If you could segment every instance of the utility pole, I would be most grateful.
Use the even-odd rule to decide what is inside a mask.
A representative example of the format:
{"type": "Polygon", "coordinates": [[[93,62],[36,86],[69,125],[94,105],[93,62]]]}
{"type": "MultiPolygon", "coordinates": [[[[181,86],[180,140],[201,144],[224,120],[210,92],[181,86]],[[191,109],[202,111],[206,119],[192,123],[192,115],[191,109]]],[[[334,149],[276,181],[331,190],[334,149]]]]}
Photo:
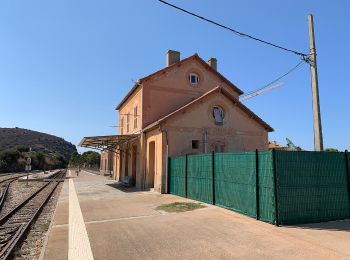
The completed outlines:
{"type": "Polygon", "coordinates": [[[323,140],[321,120],[320,105],[319,97],[318,82],[317,66],[316,55],[316,49],[314,36],[313,15],[309,13],[308,18],[309,41],[310,47],[310,59],[309,59],[311,74],[312,101],[313,113],[314,140],[314,151],[323,151],[323,140]]]}

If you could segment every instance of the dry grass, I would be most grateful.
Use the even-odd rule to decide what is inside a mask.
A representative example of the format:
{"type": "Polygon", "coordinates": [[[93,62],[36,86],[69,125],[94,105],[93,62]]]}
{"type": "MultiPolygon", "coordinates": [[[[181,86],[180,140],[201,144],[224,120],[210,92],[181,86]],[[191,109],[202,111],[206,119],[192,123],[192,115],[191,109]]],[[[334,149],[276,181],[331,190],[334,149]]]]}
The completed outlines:
{"type": "Polygon", "coordinates": [[[177,213],[182,212],[191,211],[202,208],[206,208],[205,207],[204,205],[200,203],[186,202],[173,202],[175,203],[165,204],[161,205],[156,208],[156,210],[160,210],[171,213],[175,212],[177,213]]]}

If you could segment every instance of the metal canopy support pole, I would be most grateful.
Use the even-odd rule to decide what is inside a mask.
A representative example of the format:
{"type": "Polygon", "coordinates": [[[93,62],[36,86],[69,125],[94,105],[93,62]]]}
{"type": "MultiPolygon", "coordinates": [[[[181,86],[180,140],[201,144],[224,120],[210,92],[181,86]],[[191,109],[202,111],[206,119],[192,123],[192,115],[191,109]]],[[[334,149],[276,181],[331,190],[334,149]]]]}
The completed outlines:
{"type": "Polygon", "coordinates": [[[278,183],[277,176],[277,166],[276,155],[276,151],[274,148],[272,151],[272,160],[273,166],[272,164],[273,170],[274,188],[274,195],[275,213],[275,225],[278,226],[279,226],[279,219],[278,208],[279,210],[278,203],[278,186],[277,181],[278,183]]]}
{"type": "Polygon", "coordinates": [[[169,156],[167,159],[168,163],[167,172],[167,194],[170,194],[170,176],[171,178],[170,173],[171,175],[169,164],[170,166],[170,160],[171,160],[169,156]]]}
{"type": "Polygon", "coordinates": [[[259,161],[258,152],[257,148],[255,152],[256,170],[256,219],[259,220],[260,218],[260,211],[259,190],[259,161]]]}
{"type": "Polygon", "coordinates": [[[186,153],[185,160],[185,196],[187,199],[188,195],[188,156],[186,153]]]}

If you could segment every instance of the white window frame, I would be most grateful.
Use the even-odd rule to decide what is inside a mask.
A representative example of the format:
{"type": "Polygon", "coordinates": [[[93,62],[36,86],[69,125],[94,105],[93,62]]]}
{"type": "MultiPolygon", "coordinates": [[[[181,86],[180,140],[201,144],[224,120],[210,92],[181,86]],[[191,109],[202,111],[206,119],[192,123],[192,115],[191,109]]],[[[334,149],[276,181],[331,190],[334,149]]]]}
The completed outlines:
{"type": "Polygon", "coordinates": [[[198,85],[199,81],[199,75],[195,73],[191,73],[190,72],[189,77],[188,79],[191,85],[194,86],[198,85]],[[192,77],[195,77],[195,82],[192,82],[192,77]]]}

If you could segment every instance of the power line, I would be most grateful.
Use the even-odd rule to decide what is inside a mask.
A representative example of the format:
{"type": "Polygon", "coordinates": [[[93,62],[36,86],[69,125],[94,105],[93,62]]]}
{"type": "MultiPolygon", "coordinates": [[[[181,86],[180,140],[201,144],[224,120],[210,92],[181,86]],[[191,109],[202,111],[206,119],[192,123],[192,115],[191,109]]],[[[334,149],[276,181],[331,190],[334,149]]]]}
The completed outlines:
{"type": "Polygon", "coordinates": [[[297,69],[302,65],[304,64],[304,60],[302,60],[296,65],[290,69],[288,71],[277,78],[268,83],[261,87],[253,91],[246,93],[242,96],[242,98],[249,95],[253,93],[261,90],[268,87],[273,84],[290,74],[297,69]]]}
{"type": "Polygon", "coordinates": [[[278,48],[285,51],[290,52],[302,57],[303,60],[307,62],[307,58],[309,55],[283,47],[281,46],[255,37],[238,31],[234,29],[221,24],[189,11],[177,6],[167,2],[163,0],[157,0],[162,3],[181,11],[185,13],[189,14],[207,22],[211,23],[215,25],[230,31],[241,37],[248,38],[273,47],[278,48]]]}
{"type": "Polygon", "coordinates": [[[283,86],[283,84],[284,83],[281,82],[277,83],[268,87],[266,87],[258,91],[251,93],[253,94],[245,95],[239,98],[240,101],[243,102],[249,99],[260,95],[266,92],[271,91],[281,86],[283,86]]]}

